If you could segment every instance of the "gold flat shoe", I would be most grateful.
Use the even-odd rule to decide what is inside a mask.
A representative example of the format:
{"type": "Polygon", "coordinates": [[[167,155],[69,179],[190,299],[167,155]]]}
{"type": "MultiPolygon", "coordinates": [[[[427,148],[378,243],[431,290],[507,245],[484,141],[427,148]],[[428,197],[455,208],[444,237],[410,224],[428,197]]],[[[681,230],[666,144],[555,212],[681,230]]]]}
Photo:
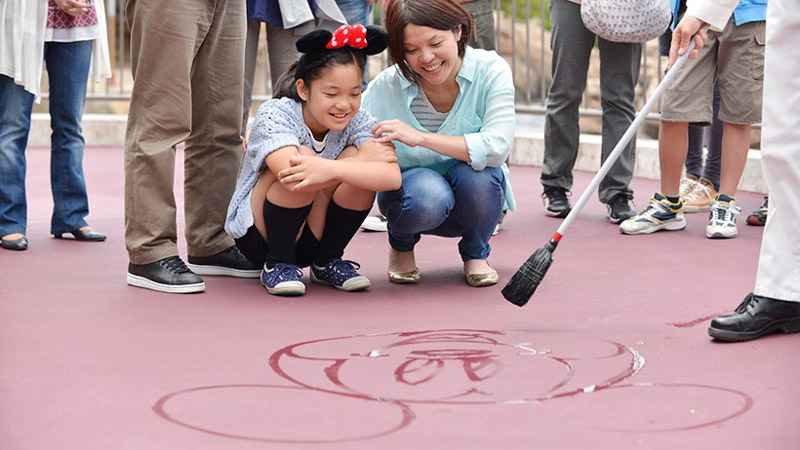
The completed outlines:
{"type": "Polygon", "coordinates": [[[492,271],[488,273],[472,274],[466,274],[466,280],[469,285],[475,287],[490,286],[498,283],[499,277],[497,271],[492,268],[492,271]]]}
{"type": "Polygon", "coordinates": [[[396,284],[417,284],[420,280],[420,271],[417,267],[413,271],[405,272],[397,272],[389,271],[387,272],[389,281],[396,284]]]}

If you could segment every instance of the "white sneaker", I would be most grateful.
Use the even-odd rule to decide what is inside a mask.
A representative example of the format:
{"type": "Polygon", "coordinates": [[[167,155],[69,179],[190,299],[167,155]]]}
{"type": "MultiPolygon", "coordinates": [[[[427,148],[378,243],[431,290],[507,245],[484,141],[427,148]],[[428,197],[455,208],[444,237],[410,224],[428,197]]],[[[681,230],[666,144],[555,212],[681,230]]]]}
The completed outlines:
{"type": "Polygon", "coordinates": [[[503,210],[492,234],[492,236],[494,236],[498,234],[501,229],[501,226],[504,219],[508,211],[509,210],[503,210]]]}
{"type": "Polygon", "coordinates": [[[732,198],[730,201],[723,201],[715,200],[711,206],[711,211],[709,215],[709,221],[706,228],[706,236],[711,239],[717,239],[734,238],[738,236],[737,222],[736,217],[741,211],[741,208],[736,205],[732,198]]]}
{"type": "Polygon", "coordinates": [[[383,232],[387,232],[387,226],[388,220],[384,215],[380,214],[375,214],[377,215],[368,216],[363,222],[361,226],[362,229],[368,231],[383,232]]]}
{"type": "Polygon", "coordinates": [[[639,214],[624,221],[620,225],[619,229],[622,234],[634,235],[639,234],[649,234],[660,230],[675,231],[684,229],[686,225],[683,211],[682,204],[674,205],[662,195],[656,192],[645,210],[639,214]]]}

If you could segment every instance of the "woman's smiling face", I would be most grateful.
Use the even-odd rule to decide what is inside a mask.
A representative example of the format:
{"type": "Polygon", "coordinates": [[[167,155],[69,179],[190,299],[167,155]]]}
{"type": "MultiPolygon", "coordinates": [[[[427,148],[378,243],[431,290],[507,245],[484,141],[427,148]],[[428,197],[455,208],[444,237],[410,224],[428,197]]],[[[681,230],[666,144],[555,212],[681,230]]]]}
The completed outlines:
{"type": "Polygon", "coordinates": [[[455,31],[445,30],[439,30],[434,28],[412,24],[407,24],[403,30],[404,52],[404,59],[415,73],[420,77],[423,82],[433,85],[440,85],[455,78],[461,64],[461,59],[458,55],[458,41],[461,36],[461,28],[455,31]]]}

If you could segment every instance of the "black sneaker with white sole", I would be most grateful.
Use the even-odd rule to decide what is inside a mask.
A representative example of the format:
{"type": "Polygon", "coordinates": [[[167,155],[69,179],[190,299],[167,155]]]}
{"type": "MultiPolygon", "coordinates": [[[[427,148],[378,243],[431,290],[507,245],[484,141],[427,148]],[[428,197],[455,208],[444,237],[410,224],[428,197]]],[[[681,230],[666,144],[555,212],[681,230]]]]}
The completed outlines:
{"type": "Polygon", "coordinates": [[[630,197],[624,193],[619,193],[613,197],[607,204],[607,217],[612,224],[619,224],[623,221],[628,219],[636,215],[636,213],[630,205],[630,197]]]}
{"type": "Polygon", "coordinates": [[[127,284],[138,287],[169,293],[191,293],[202,292],[206,287],[201,277],[191,271],[178,256],[172,256],[147,264],[141,265],[130,263],[127,275],[127,284]]]}
{"type": "Polygon", "coordinates": [[[571,210],[571,206],[568,197],[568,191],[563,188],[552,186],[545,187],[542,197],[544,200],[545,210],[545,214],[549,216],[563,218],[567,216],[571,210]]]}
{"type": "Polygon", "coordinates": [[[188,267],[197,274],[202,275],[210,275],[229,276],[241,278],[259,278],[261,271],[261,267],[255,265],[247,259],[235,245],[219,253],[209,256],[204,257],[188,256],[188,267]]]}

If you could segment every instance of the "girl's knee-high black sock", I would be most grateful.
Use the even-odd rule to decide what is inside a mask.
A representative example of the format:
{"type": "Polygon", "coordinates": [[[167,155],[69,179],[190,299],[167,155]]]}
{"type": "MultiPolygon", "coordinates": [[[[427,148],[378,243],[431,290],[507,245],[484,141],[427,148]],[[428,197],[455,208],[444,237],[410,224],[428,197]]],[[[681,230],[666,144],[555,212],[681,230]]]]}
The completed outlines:
{"type": "Polygon", "coordinates": [[[318,250],[317,254],[314,259],[314,264],[318,267],[322,267],[326,265],[333,259],[342,257],[345,248],[360,227],[370,210],[359,211],[342,208],[331,199],[326,215],[326,221],[325,226],[318,250]]]}
{"type": "Polygon", "coordinates": [[[267,236],[268,250],[266,261],[266,266],[271,269],[277,263],[295,264],[295,244],[296,238],[311,209],[311,205],[298,208],[288,208],[275,205],[265,199],[263,205],[263,214],[267,236]]]}

